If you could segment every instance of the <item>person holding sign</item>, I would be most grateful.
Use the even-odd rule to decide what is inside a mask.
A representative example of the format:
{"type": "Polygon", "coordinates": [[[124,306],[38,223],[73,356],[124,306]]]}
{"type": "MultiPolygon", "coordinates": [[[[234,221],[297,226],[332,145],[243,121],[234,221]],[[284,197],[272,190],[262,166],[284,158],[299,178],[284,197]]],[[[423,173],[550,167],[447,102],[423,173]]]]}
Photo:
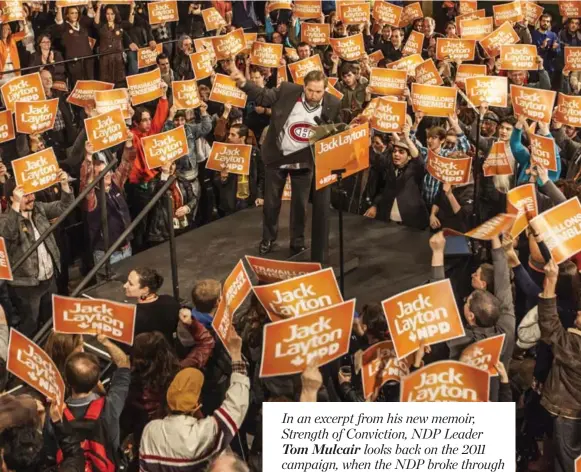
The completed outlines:
{"type": "Polygon", "coordinates": [[[546,11],[540,17],[538,23],[538,27],[532,31],[532,44],[536,45],[539,56],[543,59],[543,65],[546,71],[551,75],[554,71],[554,65],[553,61],[561,54],[561,47],[556,33],[551,31],[552,25],[552,15],[546,11]]]}
{"type": "MultiPolygon", "coordinates": [[[[56,278],[61,269],[60,264],[60,253],[54,234],[50,234],[31,256],[13,274],[13,280],[9,282],[12,301],[20,317],[19,329],[24,335],[32,338],[37,331],[39,320],[44,321],[51,317],[51,295],[56,292],[56,278]]],[[[50,225],[50,220],[58,217],[75,199],[68,182],[68,175],[60,169],[58,176],[62,189],[60,201],[48,203],[36,202],[35,194],[24,195],[23,187],[17,187],[13,180],[7,181],[4,186],[4,195],[12,204],[3,223],[0,227],[0,234],[5,240],[9,260],[17,261],[50,225]]]]}

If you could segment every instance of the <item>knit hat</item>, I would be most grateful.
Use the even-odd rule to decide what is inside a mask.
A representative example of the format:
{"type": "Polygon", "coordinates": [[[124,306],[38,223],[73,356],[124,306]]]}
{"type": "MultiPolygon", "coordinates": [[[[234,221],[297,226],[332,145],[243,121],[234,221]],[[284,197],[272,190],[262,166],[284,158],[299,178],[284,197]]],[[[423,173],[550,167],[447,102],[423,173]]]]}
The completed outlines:
{"type": "Polygon", "coordinates": [[[173,412],[179,412],[187,414],[193,413],[200,408],[199,399],[204,381],[204,375],[200,370],[193,368],[187,368],[180,371],[175,377],[168,389],[166,397],[169,409],[173,412]]]}

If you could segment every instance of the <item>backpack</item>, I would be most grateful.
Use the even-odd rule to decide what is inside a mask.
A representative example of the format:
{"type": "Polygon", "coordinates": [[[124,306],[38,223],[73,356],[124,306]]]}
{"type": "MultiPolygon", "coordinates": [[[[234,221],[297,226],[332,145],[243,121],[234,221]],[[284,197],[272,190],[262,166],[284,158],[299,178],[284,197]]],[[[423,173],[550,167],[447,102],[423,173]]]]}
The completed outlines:
{"type": "MultiPolygon", "coordinates": [[[[107,428],[102,416],[103,409],[105,405],[105,396],[91,402],[88,407],[85,414],[82,418],[75,418],[73,414],[67,406],[64,410],[63,417],[72,429],[81,440],[81,446],[84,452],[85,458],[85,472],[115,472],[116,468],[116,460],[113,453],[108,450],[109,437],[107,433],[107,428]]],[[[57,464],[61,463],[63,459],[63,451],[59,449],[57,453],[57,464]]]]}

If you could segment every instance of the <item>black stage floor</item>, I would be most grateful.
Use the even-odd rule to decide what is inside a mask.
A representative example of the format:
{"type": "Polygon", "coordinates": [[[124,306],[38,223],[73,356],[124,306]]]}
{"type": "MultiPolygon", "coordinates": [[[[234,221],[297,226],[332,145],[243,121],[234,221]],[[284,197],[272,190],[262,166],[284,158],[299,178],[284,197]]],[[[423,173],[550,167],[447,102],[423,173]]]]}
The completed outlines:
{"type": "MultiPolygon", "coordinates": [[[[345,244],[346,252],[359,258],[358,268],[347,274],[345,280],[345,298],[356,298],[359,310],[364,303],[378,302],[390,296],[423,283],[429,278],[431,253],[428,244],[429,232],[410,229],[393,223],[388,224],[356,215],[344,214],[345,244]]],[[[205,278],[224,279],[233,268],[239,259],[246,255],[258,255],[258,246],[261,236],[262,209],[254,208],[242,211],[177,237],[176,241],[180,292],[180,297],[189,300],[191,289],[195,281],[205,278]]],[[[113,270],[118,274],[118,279],[85,292],[88,296],[124,301],[124,291],[122,287],[127,275],[133,268],[145,266],[156,268],[165,278],[161,293],[172,294],[169,244],[167,242],[136,255],[113,266],[113,270]]],[[[285,202],[281,211],[278,243],[280,248],[266,256],[275,259],[286,259],[290,256],[288,246],[289,205],[285,202]]],[[[338,214],[331,210],[330,254],[338,253],[338,214]]],[[[309,226],[306,234],[310,235],[310,214],[308,215],[309,226]]]]}

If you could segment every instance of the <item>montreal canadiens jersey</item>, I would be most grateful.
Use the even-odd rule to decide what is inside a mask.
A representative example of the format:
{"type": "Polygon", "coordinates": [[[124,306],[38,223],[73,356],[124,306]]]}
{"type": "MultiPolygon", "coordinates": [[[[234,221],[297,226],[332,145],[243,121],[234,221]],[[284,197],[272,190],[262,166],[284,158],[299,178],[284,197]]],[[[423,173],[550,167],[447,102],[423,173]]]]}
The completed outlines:
{"type": "Polygon", "coordinates": [[[315,118],[321,116],[322,108],[320,103],[313,108],[309,107],[304,99],[304,95],[300,96],[292,110],[287,120],[279,137],[279,148],[281,149],[283,156],[287,156],[303,149],[309,145],[309,140],[312,135],[317,124],[315,118]]]}

